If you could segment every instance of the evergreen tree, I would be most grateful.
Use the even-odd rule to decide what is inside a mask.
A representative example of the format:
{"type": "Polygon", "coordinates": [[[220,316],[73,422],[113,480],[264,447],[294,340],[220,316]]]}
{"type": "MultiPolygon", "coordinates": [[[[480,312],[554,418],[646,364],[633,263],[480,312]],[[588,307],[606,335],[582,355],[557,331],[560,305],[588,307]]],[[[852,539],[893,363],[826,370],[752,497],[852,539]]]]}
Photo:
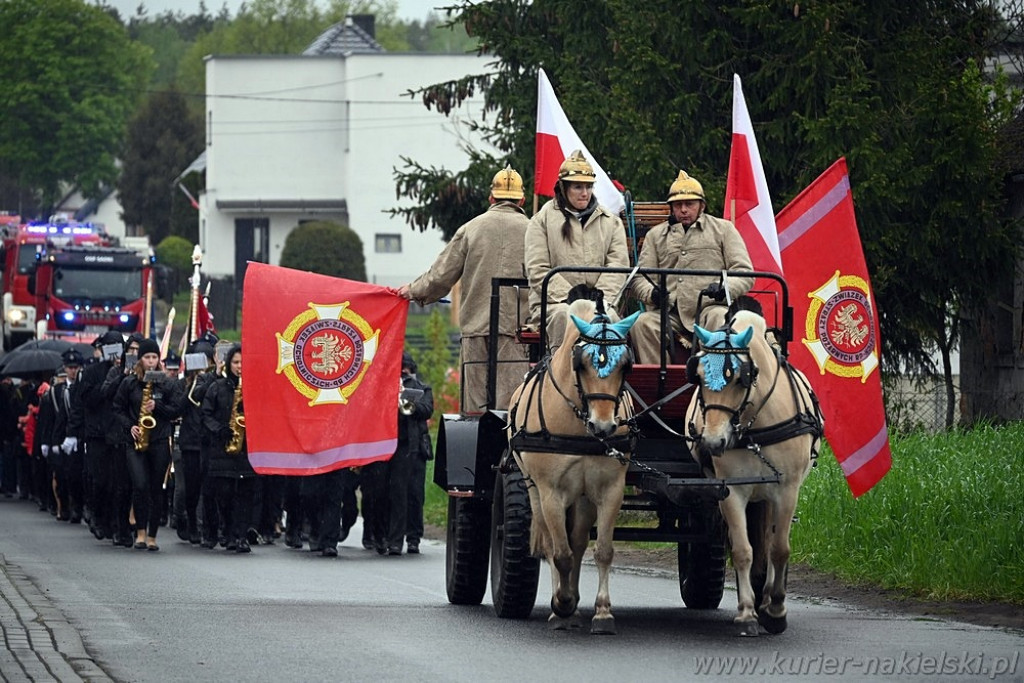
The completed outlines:
{"type": "MultiPolygon", "coordinates": [[[[178,91],[173,89],[154,93],[132,122],[129,128],[121,176],[118,185],[125,223],[150,236],[152,244],[157,244],[170,234],[180,235],[191,242],[198,241],[197,212],[177,186],[175,179],[203,149],[203,134],[200,121],[191,114],[185,99],[178,91]]],[[[186,182],[195,182],[194,178],[187,178],[186,182]]]]}

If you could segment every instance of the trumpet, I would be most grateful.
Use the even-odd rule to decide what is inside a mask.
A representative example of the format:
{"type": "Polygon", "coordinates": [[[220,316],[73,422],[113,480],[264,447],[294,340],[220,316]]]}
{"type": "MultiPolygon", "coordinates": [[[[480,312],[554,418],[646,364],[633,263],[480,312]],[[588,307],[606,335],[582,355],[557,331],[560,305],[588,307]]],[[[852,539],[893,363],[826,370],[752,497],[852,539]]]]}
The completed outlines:
{"type": "Polygon", "coordinates": [[[419,389],[405,387],[402,379],[400,378],[399,396],[398,399],[400,413],[405,416],[410,416],[414,413],[416,406],[414,400],[423,394],[423,390],[419,389]]]}

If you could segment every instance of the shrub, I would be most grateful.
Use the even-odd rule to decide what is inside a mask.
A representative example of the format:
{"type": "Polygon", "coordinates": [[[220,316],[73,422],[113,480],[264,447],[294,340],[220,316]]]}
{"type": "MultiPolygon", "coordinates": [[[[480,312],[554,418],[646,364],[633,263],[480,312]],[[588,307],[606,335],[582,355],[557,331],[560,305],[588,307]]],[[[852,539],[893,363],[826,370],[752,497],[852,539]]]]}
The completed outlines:
{"type": "Polygon", "coordinates": [[[191,258],[194,247],[188,240],[180,236],[172,235],[162,240],[154,249],[157,261],[166,265],[177,271],[180,276],[179,281],[183,281],[192,275],[192,263],[191,258]]]}
{"type": "Polygon", "coordinates": [[[303,223],[292,231],[285,242],[280,261],[280,266],[358,281],[366,281],[365,261],[362,242],[356,233],[346,226],[336,223],[324,221],[303,223]]]}

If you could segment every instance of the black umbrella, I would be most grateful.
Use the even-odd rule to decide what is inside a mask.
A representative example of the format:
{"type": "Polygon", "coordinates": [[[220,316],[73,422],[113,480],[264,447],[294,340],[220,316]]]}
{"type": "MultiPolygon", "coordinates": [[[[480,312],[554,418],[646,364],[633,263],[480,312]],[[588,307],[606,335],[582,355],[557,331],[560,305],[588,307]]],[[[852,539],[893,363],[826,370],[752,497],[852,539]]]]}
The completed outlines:
{"type": "Polygon", "coordinates": [[[61,353],[77,345],[70,342],[59,339],[53,339],[47,338],[28,341],[13,349],[12,352],[18,352],[36,349],[49,350],[61,353]]]}
{"type": "Polygon", "coordinates": [[[61,354],[53,350],[41,349],[30,349],[28,350],[20,350],[7,354],[0,362],[0,375],[6,376],[25,377],[50,373],[54,372],[63,365],[61,354]]]}

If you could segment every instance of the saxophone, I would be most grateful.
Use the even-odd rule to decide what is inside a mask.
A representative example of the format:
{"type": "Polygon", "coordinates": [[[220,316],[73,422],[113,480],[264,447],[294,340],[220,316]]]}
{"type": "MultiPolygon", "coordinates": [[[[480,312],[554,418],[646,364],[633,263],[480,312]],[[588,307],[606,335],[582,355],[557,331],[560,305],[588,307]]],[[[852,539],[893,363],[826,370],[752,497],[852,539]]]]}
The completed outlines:
{"type": "Polygon", "coordinates": [[[150,432],[156,425],[156,419],[147,411],[145,407],[152,397],[153,385],[153,381],[145,383],[143,390],[139,411],[139,415],[137,425],[139,427],[140,433],[134,442],[135,451],[143,451],[148,450],[150,432]]]}
{"type": "Polygon", "coordinates": [[[242,388],[241,377],[239,377],[239,381],[234,392],[231,411],[229,419],[229,424],[232,434],[231,438],[225,448],[225,452],[230,455],[237,455],[241,453],[245,442],[245,416],[239,412],[239,408],[242,398],[242,388]]]}

